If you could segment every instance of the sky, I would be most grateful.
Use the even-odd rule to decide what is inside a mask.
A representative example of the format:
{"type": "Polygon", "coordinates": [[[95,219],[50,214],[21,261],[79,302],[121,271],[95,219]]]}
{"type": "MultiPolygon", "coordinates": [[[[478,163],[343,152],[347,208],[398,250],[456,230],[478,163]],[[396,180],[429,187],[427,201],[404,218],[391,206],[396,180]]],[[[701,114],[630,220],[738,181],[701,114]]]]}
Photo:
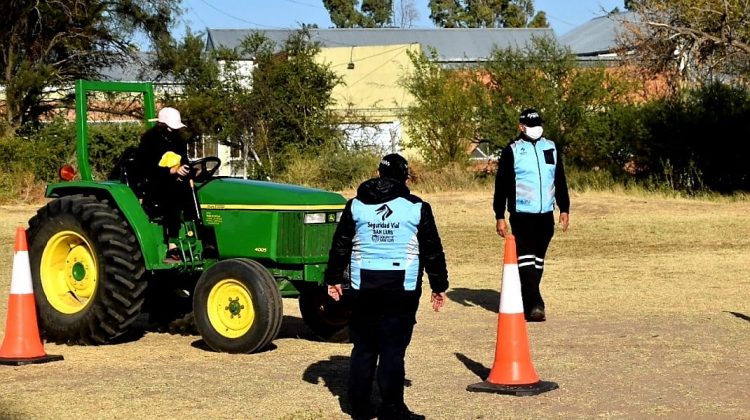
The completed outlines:
{"type": "MultiPolygon", "coordinates": [[[[195,33],[204,31],[208,27],[214,29],[245,29],[249,28],[270,29],[281,29],[298,28],[303,24],[317,24],[320,29],[334,27],[321,0],[182,0],[183,13],[180,23],[176,29],[176,37],[181,38],[188,26],[195,33]]],[[[534,0],[536,11],[542,10],[546,12],[548,20],[557,37],[595,17],[604,15],[616,7],[624,10],[624,0],[534,0]]],[[[428,0],[414,0],[419,16],[418,21],[413,24],[412,28],[435,28],[429,18],[428,0]]]]}

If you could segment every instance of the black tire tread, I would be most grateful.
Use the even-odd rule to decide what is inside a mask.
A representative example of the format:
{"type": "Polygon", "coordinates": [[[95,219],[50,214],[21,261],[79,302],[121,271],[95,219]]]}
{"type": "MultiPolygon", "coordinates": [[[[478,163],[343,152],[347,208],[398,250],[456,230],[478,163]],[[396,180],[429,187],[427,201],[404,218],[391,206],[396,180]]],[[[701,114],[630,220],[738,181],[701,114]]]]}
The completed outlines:
{"type": "MultiPolygon", "coordinates": [[[[140,313],[145,297],[146,286],[144,261],[133,230],[120,214],[119,210],[112,207],[107,199],[100,199],[92,195],[77,194],[59,198],[42,207],[29,221],[29,243],[33,244],[36,237],[45,231],[54,233],[60,223],[70,216],[79,221],[81,234],[89,239],[99,266],[98,285],[94,299],[77,321],[66,323],[59,321],[68,315],[59,313],[47,305],[40,305],[40,300],[45,299],[36,267],[36,276],[32,276],[38,307],[46,309],[46,313],[40,313],[40,326],[46,339],[55,343],[80,344],[107,344],[127,332],[140,313]]],[[[77,226],[68,226],[61,229],[76,230],[77,226]]],[[[36,244],[37,248],[43,249],[45,244],[36,244]]],[[[35,261],[39,264],[40,254],[35,261]]]]}
{"type": "Polygon", "coordinates": [[[238,258],[219,262],[204,273],[198,283],[194,300],[193,312],[196,326],[207,345],[215,350],[236,353],[252,353],[266,349],[278,334],[283,316],[283,304],[279,290],[275,280],[265,267],[253,260],[238,258]],[[230,339],[221,336],[208,321],[205,304],[211,289],[221,278],[222,272],[228,273],[242,281],[250,290],[255,308],[256,320],[252,328],[242,337],[230,339]]]}

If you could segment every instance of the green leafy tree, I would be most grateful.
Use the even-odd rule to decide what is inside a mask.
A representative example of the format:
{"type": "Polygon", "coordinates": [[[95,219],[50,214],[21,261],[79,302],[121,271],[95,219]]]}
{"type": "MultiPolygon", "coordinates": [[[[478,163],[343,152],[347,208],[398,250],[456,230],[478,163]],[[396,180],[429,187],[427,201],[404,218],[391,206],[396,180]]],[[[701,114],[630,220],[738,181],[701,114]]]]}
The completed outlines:
{"type": "Polygon", "coordinates": [[[267,169],[276,172],[283,169],[283,160],[273,158],[291,154],[315,154],[341,139],[337,125],[339,121],[330,108],[334,103],[332,89],[342,81],[327,65],[319,64],[315,59],[320,50],[320,44],[311,41],[309,32],[302,30],[292,35],[281,48],[280,52],[274,53],[268,42],[260,43],[260,47],[244,51],[254,53],[256,66],[252,74],[252,89],[245,99],[246,103],[238,110],[238,115],[246,126],[251,127],[252,139],[267,169]]]}
{"type": "Polygon", "coordinates": [[[430,17],[437,26],[448,28],[499,28],[548,27],[544,12],[535,13],[534,9],[533,0],[428,0],[431,13],[430,17]]]}
{"type": "Polygon", "coordinates": [[[167,77],[180,85],[181,89],[175,92],[165,92],[164,101],[168,104],[177,104],[187,125],[185,131],[190,137],[212,136],[214,141],[228,141],[233,134],[234,116],[238,95],[247,94],[245,87],[250,85],[250,75],[246,74],[243,78],[238,69],[240,57],[236,52],[221,48],[208,53],[204,52],[204,42],[201,36],[188,32],[185,37],[178,42],[168,39],[158,43],[152,66],[158,70],[161,78],[167,77]]]}
{"type": "Polygon", "coordinates": [[[390,26],[393,22],[393,0],[363,0],[360,8],[358,0],[323,0],[324,5],[328,11],[332,22],[339,28],[355,28],[360,27],[364,28],[381,27],[390,26]]]}
{"type": "Polygon", "coordinates": [[[402,80],[403,85],[414,98],[414,104],[408,107],[403,117],[409,138],[405,145],[419,150],[426,162],[435,167],[441,167],[451,163],[465,164],[468,159],[468,150],[471,143],[477,140],[478,123],[477,118],[477,109],[481,108],[486,97],[479,81],[479,75],[475,70],[442,68],[435,60],[436,54],[433,50],[431,59],[421,53],[409,53],[414,70],[402,80]]]}
{"type": "Polygon", "coordinates": [[[585,167],[600,166],[609,166],[619,158],[619,137],[608,129],[612,110],[628,101],[629,84],[603,68],[579,68],[576,64],[574,55],[550,38],[537,38],[525,49],[510,48],[495,50],[489,60],[483,66],[488,78],[488,87],[491,100],[488,106],[480,110],[480,134],[498,149],[502,148],[517,134],[518,116],[521,110],[527,107],[538,108],[544,119],[545,136],[553,140],[565,149],[567,158],[585,167]]]}
{"type": "Polygon", "coordinates": [[[161,43],[156,66],[185,86],[183,90],[166,99],[180,108],[185,118],[188,132],[194,138],[227,144],[241,151],[248,161],[248,173],[255,178],[275,177],[283,172],[287,156],[312,155],[318,154],[324,149],[336,147],[341,139],[337,117],[330,109],[333,103],[332,90],[341,80],[327,65],[319,64],[314,57],[320,52],[320,45],[311,41],[309,32],[305,28],[295,33],[282,45],[276,45],[259,31],[244,39],[237,51],[219,50],[210,54],[203,52],[200,38],[189,34],[180,43],[161,43]]]}
{"type": "Polygon", "coordinates": [[[143,0],[116,0],[105,2],[89,0],[31,1],[11,0],[6,2],[0,20],[0,31],[4,40],[0,46],[0,65],[1,83],[5,88],[5,100],[4,115],[7,128],[17,128],[25,122],[38,120],[41,115],[59,105],[60,100],[54,89],[69,88],[74,80],[81,78],[98,79],[103,68],[132,59],[131,53],[136,47],[133,38],[134,33],[145,33],[152,41],[169,36],[169,29],[178,13],[179,0],[165,0],[156,2],[143,0]]]}

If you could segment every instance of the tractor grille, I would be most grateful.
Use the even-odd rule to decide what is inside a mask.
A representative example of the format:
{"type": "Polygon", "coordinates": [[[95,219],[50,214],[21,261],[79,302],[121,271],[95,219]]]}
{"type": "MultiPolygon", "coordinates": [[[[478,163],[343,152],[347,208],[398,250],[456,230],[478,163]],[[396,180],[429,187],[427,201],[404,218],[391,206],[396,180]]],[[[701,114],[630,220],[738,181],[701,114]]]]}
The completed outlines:
{"type": "Polygon", "coordinates": [[[338,223],[303,224],[304,212],[280,212],[278,221],[277,256],[283,258],[293,258],[297,257],[301,258],[306,262],[325,262],[327,259],[333,236],[338,223]]]}

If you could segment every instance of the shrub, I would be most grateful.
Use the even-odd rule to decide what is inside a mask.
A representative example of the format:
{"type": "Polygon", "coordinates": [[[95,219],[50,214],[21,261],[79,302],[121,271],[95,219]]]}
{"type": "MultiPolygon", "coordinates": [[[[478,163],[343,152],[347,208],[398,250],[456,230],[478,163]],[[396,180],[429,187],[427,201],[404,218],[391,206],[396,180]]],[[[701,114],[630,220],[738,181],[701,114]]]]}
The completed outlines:
{"type": "Polygon", "coordinates": [[[363,181],[376,175],[377,166],[380,158],[379,154],[365,150],[353,151],[341,149],[330,151],[324,151],[313,156],[303,155],[289,155],[285,158],[284,171],[279,178],[280,181],[294,184],[298,184],[338,191],[355,188],[363,181]]]}
{"type": "Polygon", "coordinates": [[[485,173],[471,171],[466,166],[458,164],[452,164],[437,168],[432,168],[417,160],[411,160],[410,164],[412,176],[411,187],[414,191],[425,193],[429,193],[445,191],[452,191],[473,190],[486,188],[494,184],[494,174],[489,175],[485,173]]]}

